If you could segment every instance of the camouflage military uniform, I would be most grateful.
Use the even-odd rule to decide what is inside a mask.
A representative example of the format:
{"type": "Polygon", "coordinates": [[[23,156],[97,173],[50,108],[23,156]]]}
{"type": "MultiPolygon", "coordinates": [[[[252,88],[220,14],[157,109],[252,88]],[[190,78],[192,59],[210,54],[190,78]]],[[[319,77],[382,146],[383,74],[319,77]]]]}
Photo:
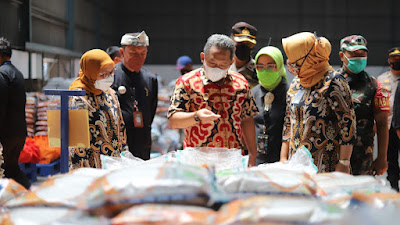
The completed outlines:
{"type": "Polygon", "coordinates": [[[346,77],[352,92],[352,96],[354,107],[356,113],[357,127],[357,139],[352,151],[351,161],[352,173],[355,175],[359,175],[366,174],[373,161],[374,138],[375,134],[374,127],[374,113],[378,111],[390,111],[388,92],[376,78],[372,77],[363,71],[358,74],[349,76],[342,69],[338,71],[346,77]]]}

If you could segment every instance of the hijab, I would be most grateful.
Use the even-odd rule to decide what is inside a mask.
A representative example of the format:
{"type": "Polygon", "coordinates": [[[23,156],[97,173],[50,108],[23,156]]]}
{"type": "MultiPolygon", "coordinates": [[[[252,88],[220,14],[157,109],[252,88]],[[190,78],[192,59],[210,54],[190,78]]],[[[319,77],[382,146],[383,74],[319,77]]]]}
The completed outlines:
{"type": "Polygon", "coordinates": [[[331,44],[326,38],[322,37],[317,38],[313,33],[307,32],[302,32],[282,39],[282,44],[285,52],[290,62],[294,63],[298,58],[300,62],[304,61],[304,62],[300,69],[298,76],[300,80],[300,84],[306,88],[312,87],[320,81],[326,73],[328,71],[333,69],[328,62],[331,51],[331,44]],[[304,59],[300,59],[307,55],[308,52],[310,54],[304,59]]]}
{"type": "MultiPolygon", "coordinates": [[[[263,55],[267,55],[271,57],[274,61],[276,65],[276,71],[278,75],[278,76],[275,82],[270,85],[262,84],[260,83],[263,87],[270,91],[274,89],[279,84],[283,77],[287,82],[286,72],[283,61],[283,56],[281,51],[277,48],[273,46],[268,46],[259,50],[255,57],[255,61],[256,65],[259,57],[263,55]]],[[[257,71],[258,76],[260,75],[259,71],[257,71]]]]}
{"type": "Polygon", "coordinates": [[[70,90],[75,89],[83,89],[90,92],[94,93],[96,95],[102,94],[102,90],[95,88],[94,84],[100,71],[107,65],[113,65],[114,68],[114,62],[106,52],[100,49],[92,49],[83,54],[80,60],[80,68],[79,75],[72,83],[69,88],[70,90]]]}

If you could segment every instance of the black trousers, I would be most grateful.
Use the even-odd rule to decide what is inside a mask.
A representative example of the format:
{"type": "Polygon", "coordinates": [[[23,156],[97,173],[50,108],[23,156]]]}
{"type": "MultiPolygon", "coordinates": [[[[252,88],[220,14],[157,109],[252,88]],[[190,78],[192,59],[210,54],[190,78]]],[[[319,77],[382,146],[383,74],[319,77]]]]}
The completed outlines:
{"type": "Polygon", "coordinates": [[[265,163],[270,163],[279,162],[280,160],[280,154],[265,154],[258,152],[257,151],[256,164],[257,165],[265,163]]]}
{"type": "Polygon", "coordinates": [[[387,154],[388,167],[387,174],[388,174],[387,179],[390,183],[392,187],[398,191],[399,191],[399,187],[398,183],[400,179],[399,157],[400,143],[399,137],[398,137],[395,129],[391,127],[389,131],[389,140],[387,154]]]}
{"type": "Polygon", "coordinates": [[[26,137],[7,137],[0,140],[3,146],[3,154],[4,162],[2,167],[5,171],[5,177],[13,179],[19,183],[23,186],[28,189],[30,188],[31,184],[29,180],[26,175],[22,172],[18,164],[18,160],[21,152],[24,146],[26,137]]]}
{"type": "Polygon", "coordinates": [[[129,151],[136,157],[140,158],[144,160],[149,160],[150,158],[151,146],[151,131],[149,127],[149,129],[141,128],[133,128],[127,127],[126,129],[127,139],[127,143],[129,147],[129,151]]]}

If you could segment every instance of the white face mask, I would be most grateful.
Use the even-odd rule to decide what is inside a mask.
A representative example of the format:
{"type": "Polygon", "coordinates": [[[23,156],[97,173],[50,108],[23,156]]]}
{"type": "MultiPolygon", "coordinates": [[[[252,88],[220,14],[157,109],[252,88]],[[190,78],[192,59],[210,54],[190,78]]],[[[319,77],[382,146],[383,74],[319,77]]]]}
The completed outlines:
{"type": "Polygon", "coordinates": [[[104,79],[98,80],[96,80],[94,84],[95,88],[103,91],[104,92],[105,92],[110,88],[114,81],[114,75],[112,75],[104,79]]]}
{"type": "Polygon", "coordinates": [[[228,68],[225,70],[218,68],[214,68],[207,66],[205,60],[204,61],[205,76],[213,82],[219,81],[220,80],[225,77],[226,77],[227,73],[229,68],[228,68]]]}

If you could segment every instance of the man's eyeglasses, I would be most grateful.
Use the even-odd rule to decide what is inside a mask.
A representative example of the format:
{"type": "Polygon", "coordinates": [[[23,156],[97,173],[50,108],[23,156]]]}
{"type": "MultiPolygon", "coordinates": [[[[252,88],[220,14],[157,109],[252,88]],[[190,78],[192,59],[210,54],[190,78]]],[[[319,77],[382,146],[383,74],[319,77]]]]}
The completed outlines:
{"type": "Polygon", "coordinates": [[[256,64],[255,66],[258,71],[266,69],[267,70],[276,70],[277,68],[276,64],[265,64],[267,65],[260,64],[256,64]]]}

